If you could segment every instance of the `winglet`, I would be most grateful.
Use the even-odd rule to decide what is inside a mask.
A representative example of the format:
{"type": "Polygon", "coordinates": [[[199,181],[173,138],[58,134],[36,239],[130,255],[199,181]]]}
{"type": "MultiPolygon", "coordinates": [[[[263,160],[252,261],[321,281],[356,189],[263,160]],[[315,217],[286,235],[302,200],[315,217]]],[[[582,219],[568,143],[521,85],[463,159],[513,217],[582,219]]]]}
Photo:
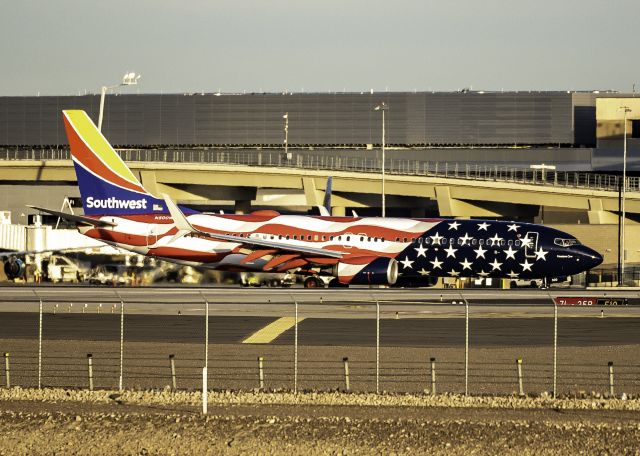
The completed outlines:
{"type": "Polygon", "coordinates": [[[198,231],[193,227],[179,208],[171,199],[168,195],[162,193],[162,196],[178,231],[172,238],[169,242],[172,242],[182,237],[187,234],[192,233],[197,233],[198,231]]]}

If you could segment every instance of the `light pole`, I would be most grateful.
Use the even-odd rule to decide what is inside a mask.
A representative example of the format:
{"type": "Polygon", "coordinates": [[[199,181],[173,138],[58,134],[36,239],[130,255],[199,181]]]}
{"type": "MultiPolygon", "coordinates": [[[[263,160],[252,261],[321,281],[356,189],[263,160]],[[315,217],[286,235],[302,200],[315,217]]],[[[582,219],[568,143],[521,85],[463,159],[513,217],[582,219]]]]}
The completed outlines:
{"type": "Polygon", "coordinates": [[[125,74],[122,79],[122,82],[118,84],[110,86],[103,86],[101,89],[101,93],[99,113],[98,126],[98,130],[102,131],[101,130],[103,115],[105,96],[108,90],[116,88],[121,86],[136,85],[138,84],[138,80],[142,77],[134,72],[130,72],[125,74]]]}
{"type": "Polygon", "coordinates": [[[288,112],[287,112],[282,116],[285,121],[284,130],[284,138],[285,156],[287,160],[291,160],[292,157],[290,155],[288,151],[288,122],[289,124],[288,117],[288,112]]]}
{"type": "Polygon", "coordinates": [[[382,195],[382,218],[386,217],[386,207],[385,184],[385,112],[389,109],[387,104],[384,101],[374,108],[375,111],[382,111],[382,142],[381,147],[382,155],[381,178],[382,182],[382,187],[381,191],[382,195]]]}
{"type": "Polygon", "coordinates": [[[621,229],[621,252],[618,253],[621,255],[621,276],[619,279],[619,286],[623,285],[624,281],[625,265],[625,222],[626,212],[625,208],[626,192],[626,172],[627,150],[627,113],[633,111],[627,106],[622,106],[619,108],[623,110],[623,124],[624,122],[623,130],[623,165],[622,186],[621,229]]]}

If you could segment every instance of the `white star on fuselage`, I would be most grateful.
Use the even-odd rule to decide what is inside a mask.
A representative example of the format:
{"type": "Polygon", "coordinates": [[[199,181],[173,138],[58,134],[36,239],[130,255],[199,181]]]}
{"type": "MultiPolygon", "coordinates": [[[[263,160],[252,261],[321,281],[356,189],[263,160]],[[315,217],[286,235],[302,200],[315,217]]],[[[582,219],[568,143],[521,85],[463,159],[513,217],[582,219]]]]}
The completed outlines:
{"type": "Polygon", "coordinates": [[[410,260],[409,261],[408,255],[405,259],[405,260],[398,262],[402,264],[405,269],[411,269],[414,261],[410,260]]]}
{"type": "Polygon", "coordinates": [[[449,274],[449,275],[453,277],[459,276],[460,273],[456,271],[453,269],[447,273],[449,274]]]}
{"type": "Polygon", "coordinates": [[[483,247],[479,245],[478,247],[479,248],[473,251],[476,253],[476,259],[480,258],[481,257],[486,259],[484,255],[488,250],[481,248],[483,247]]]}
{"type": "Polygon", "coordinates": [[[433,266],[434,269],[439,268],[437,269],[442,269],[441,266],[443,263],[441,260],[440,262],[436,256],[433,261],[429,261],[433,266]]]}
{"type": "Polygon", "coordinates": [[[429,236],[432,240],[432,244],[435,245],[439,245],[441,240],[443,237],[438,234],[440,233],[436,232],[435,235],[431,236],[429,236]]]}
{"type": "Polygon", "coordinates": [[[521,239],[522,245],[524,247],[531,247],[533,242],[533,239],[529,238],[525,236],[525,237],[521,239]]]}
{"type": "Polygon", "coordinates": [[[455,221],[448,224],[449,226],[449,230],[457,230],[458,228],[461,224],[455,221]]]}
{"type": "Polygon", "coordinates": [[[492,266],[492,270],[500,270],[500,266],[503,265],[496,260],[498,259],[493,259],[495,260],[491,263],[488,264],[492,266]]]}
{"type": "Polygon", "coordinates": [[[463,270],[468,269],[472,270],[471,269],[472,262],[470,262],[465,258],[463,262],[461,262],[459,263],[463,266],[463,270]]]}
{"type": "Polygon", "coordinates": [[[529,263],[527,259],[525,259],[525,262],[519,264],[522,266],[523,272],[529,270],[527,271],[532,271],[531,268],[534,264],[535,263],[529,263]]]}
{"type": "Polygon", "coordinates": [[[485,222],[478,224],[478,230],[482,230],[487,231],[489,224],[485,222]]]}
{"type": "Polygon", "coordinates": [[[485,277],[490,275],[490,273],[486,272],[483,271],[485,270],[482,270],[476,274],[481,277],[485,277]]]}
{"type": "Polygon", "coordinates": [[[506,250],[502,250],[504,251],[506,255],[506,259],[507,259],[511,258],[515,260],[515,255],[517,252],[517,250],[512,249],[512,246],[508,246],[510,247],[506,250]]]}
{"type": "Polygon", "coordinates": [[[546,256],[548,253],[548,251],[544,251],[541,246],[538,251],[534,252],[536,256],[536,261],[541,259],[545,261],[546,261],[546,256]]]}
{"type": "Polygon", "coordinates": [[[452,245],[449,245],[449,248],[443,250],[446,252],[447,252],[447,258],[450,257],[456,258],[455,257],[455,252],[459,249],[454,249],[452,245]]]}
{"type": "Polygon", "coordinates": [[[515,271],[512,271],[506,275],[510,277],[511,278],[518,278],[519,274],[514,272],[515,271]]]}
{"type": "Polygon", "coordinates": [[[429,271],[427,271],[423,268],[419,271],[418,271],[420,275],[421,275],[425,276],[429,274],[429,271]]]}
{"type": "Polygon", "coordinates": [[[504,238],[499,237],[497,233],[494,236],[494,237],[489,238],[488,241],[491,241],[491,246],[495,246],[504,238]]]}
{"type": "Polygon", "coordinates": [[[473,238],[474,237],[469,236],[468,232],[467,234],[466,232],[464,236],[460,238],[460,241],[462,241],[462,244],[460,245],[468,245],[473,238]]]}
{"type": "Polygon", "coordinates": [[[519,226],[514,223],[515,224],[507,225],[508,229],[508,231],[512,231],[517,232],[517,231],[520,226],[519,226]]]}
{"type": "Polygon", "coordinates": [[[426,257],[426,253],[427,249],[422,245],[424,244],[419,244],[417,248],[415,248],[415,249],[417,253],[417,257],[424,256],[422,257],[426,257]]]}

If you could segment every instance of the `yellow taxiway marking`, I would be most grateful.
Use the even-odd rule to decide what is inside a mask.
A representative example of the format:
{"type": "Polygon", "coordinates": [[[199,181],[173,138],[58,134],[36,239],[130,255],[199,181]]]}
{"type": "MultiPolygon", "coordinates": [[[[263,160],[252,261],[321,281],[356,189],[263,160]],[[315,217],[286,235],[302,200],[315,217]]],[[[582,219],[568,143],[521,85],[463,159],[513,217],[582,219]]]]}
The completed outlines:
{"type": "MultiPolygon", "coordinates": [[[[262,328],[242,341],[243,344],[267,344],[275,340],[280,335],[291,328],[295,325],[295,317],[282,317],[262,328]]],[[[298,317],[298,323],[305,319],[298,317]]]]}

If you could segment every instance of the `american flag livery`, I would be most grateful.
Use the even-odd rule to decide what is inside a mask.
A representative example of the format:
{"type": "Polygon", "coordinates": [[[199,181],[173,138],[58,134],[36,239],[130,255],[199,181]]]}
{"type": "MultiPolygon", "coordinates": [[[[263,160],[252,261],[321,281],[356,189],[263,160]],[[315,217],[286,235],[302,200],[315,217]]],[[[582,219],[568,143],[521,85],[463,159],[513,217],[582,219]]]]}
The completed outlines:
{"type": "Polygon", "coordinates": [[[596,266],[602,262],[602,256],[588,247],[584,246],[573,236],[552,228],[526,223],[478,220],[445,220],[416,240],[397,257],[400,267],[400,273],[405,276],[465,277],[523,279],[553,278],[573,275],[596,266]]]}
{"type": "MultiPolygon", "coordinates": [[[[392,285],[407,278],[417,282],[432,277],[474,277],[535,278],[564,276],[588,269],[602,261],[601,256],[565,233],[538,225],[500,221],[282,215],[273,211],[259,211],[246,215],[215,214],[199,213],[176,205],[165,195],[161,198],[148,192],[96,128],[84,111],[64,111],[64,119],[86,216],[68,217],[78,224],[80,232],[90,237],[133,252],[192,266],[234,271],[291,272],[307,276],[306,286],[320,286],[319,275],[334,277],[329,285],[370,284],[392,285]]],[[[59,212],[42,209],[63,216],[59,212]]]]}

